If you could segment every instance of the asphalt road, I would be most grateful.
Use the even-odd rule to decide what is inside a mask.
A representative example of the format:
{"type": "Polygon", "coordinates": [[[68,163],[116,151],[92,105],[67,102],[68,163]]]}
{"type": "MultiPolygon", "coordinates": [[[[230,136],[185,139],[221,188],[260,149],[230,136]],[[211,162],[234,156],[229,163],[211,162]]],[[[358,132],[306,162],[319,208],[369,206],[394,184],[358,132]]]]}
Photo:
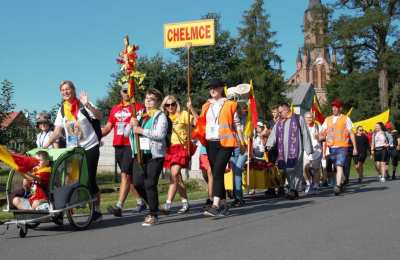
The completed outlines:
{"type": "Polygon", "coordinates": [[[261,259],[372,259],[400,259],[400,181],[391,181],[381,184],[371,180],[363,185],[351,184],[343,195],[335,197],[329,189],[314,197],[303,197],[297,201],[248,199],[245,207],[233,209],[228,217],[216,219],[202,216],[199,205],[195,205],[190,214],[182,216],[176,214],[160,217],[160,225],[146,228],[140,226],[144,216],[129,211],[121,218],[115,218],[109,215],[86,231],[73,231],[69,224],[59,227],[52,224],[44,224],[34,230],[30,230],[26,238],[19,238],[17,229],[12,227],[0,236],[0,259],[147,259],[261,259]]]}

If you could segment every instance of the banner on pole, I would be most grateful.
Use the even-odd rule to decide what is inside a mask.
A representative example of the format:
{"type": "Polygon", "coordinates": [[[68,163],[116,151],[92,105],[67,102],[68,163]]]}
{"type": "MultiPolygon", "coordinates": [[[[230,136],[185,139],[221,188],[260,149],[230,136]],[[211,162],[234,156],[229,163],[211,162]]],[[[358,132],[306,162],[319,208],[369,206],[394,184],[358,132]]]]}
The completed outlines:
{"type": "Polygon", "coordinates": [[[215,45],[215,27],[213,19],[206,19],[204,20],[200,20],[178,23],[164,24],[164,48],[178,48],[185,47],[189,44],[192,46],[200,46],[215,45]]]}

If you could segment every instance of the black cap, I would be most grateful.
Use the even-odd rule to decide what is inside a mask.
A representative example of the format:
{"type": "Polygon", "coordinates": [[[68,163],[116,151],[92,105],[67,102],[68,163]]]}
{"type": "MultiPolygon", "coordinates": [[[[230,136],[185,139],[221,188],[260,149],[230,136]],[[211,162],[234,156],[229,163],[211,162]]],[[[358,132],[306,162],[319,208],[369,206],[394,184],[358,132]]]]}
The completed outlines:
{"type": "Polygon", "coordinates": [[[218,79],[212,79],[209,84],[209,88],[212,89],[222,87],[224,87],[225,83],[222,81],[218,79]]]}

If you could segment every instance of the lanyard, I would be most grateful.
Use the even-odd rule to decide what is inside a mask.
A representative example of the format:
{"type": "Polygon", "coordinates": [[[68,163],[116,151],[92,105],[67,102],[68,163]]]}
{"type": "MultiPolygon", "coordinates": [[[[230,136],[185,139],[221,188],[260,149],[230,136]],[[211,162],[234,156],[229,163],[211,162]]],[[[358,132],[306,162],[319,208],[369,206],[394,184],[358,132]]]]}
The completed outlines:
{"type": "Polygon", "coordinates": [[[42,139],[43,133],[43,132],[40,133],[39,140],[39,148],[43,148],[43,145],[46,138],[49,132],[48,130],[46,133],[45,131],[45,134],[43,138],[42,139]]]}
{"type": "Polygon", "coordinates": [[[211,112],[214,119],[214,124],[217,124],[218,121],[222,110],[225,103],[225,102],[222,104],[220,110],[219,110],[217,115],[215,115],[213,108],[216,103],[217,105],[217,102],[216,102],[212,104],[211,105],[211,112]]]}

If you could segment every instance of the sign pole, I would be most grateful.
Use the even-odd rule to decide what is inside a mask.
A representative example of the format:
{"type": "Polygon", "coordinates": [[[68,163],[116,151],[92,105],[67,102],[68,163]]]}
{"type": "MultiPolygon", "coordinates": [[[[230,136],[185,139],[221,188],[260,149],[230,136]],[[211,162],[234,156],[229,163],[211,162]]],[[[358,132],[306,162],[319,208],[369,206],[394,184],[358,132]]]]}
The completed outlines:
{"type": "MultiPolygon", "coordinates": [[[[191,102],[191,72],[190,57],[191,43],[187,43],[186,47],[187,51],[187,100],[191,102]]],[[[188,134],[186,146],[189,159],[191,159],[191,154],[190,150],[191,146],[190,147],[191,139],[191,129],[190,110],[188,106],[188,116],[187,121],[188,123],[187,128],[187,132],[188,134]]],[[[189,176],[189,164],[186,170],[186,178],[190,177],[189,176]]]]}

